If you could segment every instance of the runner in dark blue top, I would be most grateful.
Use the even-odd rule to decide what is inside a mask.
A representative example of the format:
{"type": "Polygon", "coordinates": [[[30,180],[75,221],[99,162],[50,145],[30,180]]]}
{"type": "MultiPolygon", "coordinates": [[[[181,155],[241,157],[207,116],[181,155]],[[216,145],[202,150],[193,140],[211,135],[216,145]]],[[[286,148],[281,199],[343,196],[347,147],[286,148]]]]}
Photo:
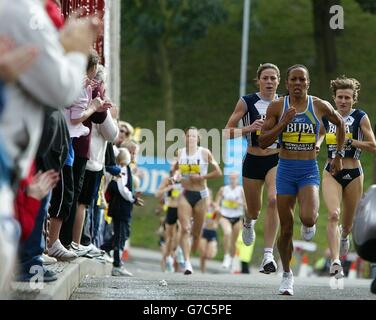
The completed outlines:
{"type": "Polygon", "coordinates": [[[360,84],[356,79],[348,78],[344,76],[331,81],[331,88],[333,93],[333,97],[337,110],[342,117],[345,124],[345,130],[346,134],[344,152],[343,165],[343,169],[333,176],[330,172],[332,159],[333,159],[337,150],[336,140],[337,142],[336,126],[332,124],[329,120],[323,118],[326,133],[325,137],[328,151],[328,159],[323,174],[323,196],[328,212],[328,218],[327,233],[329,246],[331,253],[331,264],[330,273],[337,278],[343,277],[343,271],[339,258],[347,254],[349,250],[350,244],[349,235],[352,229],[356,209],[363,193],[363,183],[364,177],[360,159],[361,151],[376,152],[376,142],[369,119],[366,113],[359,109],[354,109],[353,106],[357,103],[360,84]],[[342,226],[339,227],[341,209],[341,203],[343,208],[342,221],[342,226]]]}
{"type": "Polygon", "coordinates": [[[242,174],[243,178],[243,188],[247,203],[247,210],[244,218],[242,235],[244,243],[249,246],[255,238],[254,225],[260,213],[262,202],[262,198],[264,183],[267,189],[267,203],[264,226],[264,258],[260,267],[260,272],[267,273],[276,272],[277,266],[273,254],[273,249],[278,228],[279,221],[276,204],[276,190],[275,185],[276,169],[278,161],[279,143],[275,140],[266,150],[260,149],[258,141],[261,127],[264,122],[265,117],[271,101],[277,98],[276,92],[280,79],[280,71],[276,65],[270,63],[266,63],[259,66],[257,73],[257,84],[259,88],[259,92],[246,95],[240,98],[226,126],[230,138],[234,138],[240,136],[245,135],[248,142],[247,152],[243,160],[242,174]],[[241,128],[237,128],[239,121],[243,124],[241,128]]]}

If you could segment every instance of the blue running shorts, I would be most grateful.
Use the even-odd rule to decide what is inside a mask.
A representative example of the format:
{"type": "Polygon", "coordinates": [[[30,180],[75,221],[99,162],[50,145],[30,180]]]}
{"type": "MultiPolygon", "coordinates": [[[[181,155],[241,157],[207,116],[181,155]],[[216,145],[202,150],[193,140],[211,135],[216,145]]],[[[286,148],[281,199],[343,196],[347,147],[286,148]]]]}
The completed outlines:
{"type": "Polygon", "coordinates": [[[318,165],[316,160],[301,160],[283,159],[279,159],[277,170],[276,179],[276,187],[278,195],[297,195],[298,191],[303,187],[307,185],[320,185],[320,177],[318,165]]]}

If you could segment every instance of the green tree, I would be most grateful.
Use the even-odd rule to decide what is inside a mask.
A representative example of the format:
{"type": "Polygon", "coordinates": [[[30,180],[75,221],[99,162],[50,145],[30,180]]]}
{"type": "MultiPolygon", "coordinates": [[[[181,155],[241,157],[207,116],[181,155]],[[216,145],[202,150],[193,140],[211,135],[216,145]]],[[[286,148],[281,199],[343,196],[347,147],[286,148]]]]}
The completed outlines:
{"type": "Polygon", "coordinates": [[[374,0],[356,0],[357,4],[358,2],[359,4],[362,9],[362,10],[370,12],[373,14],[376,14],[376,1],[374,0]]]}
{"type": "Polygon", "coordinates": [[[145,53],[149,72],[147,78],[152,83],[160,83],[163,95],[164,110],[167,129],[168,128],[174,127],[174,66],[177,60],[184,49],[195,41],[206,36],[210,26],[224,21],[227,17],[227,13],[224,8],[222,0],[124,0],[124,13],[122,29],[126,36],[127,45],[136,45],[143,49],[145,53]]]}
{"type": "Polygon", "coordinates": [[[330,11],[331,6],[340,4],[340,0],[312,0],[313,10],[313,14],[314,36],[316,52],[316,65],[318,76],[323,80],[319,82],[321,87],[319,89],[320,93],[327,91],[327,85],[329,82],[331,74],[335,73],[337,66],[336,39],[336,35],[337,31],[330,28],[329,22],[331,18],[330,11]]]}

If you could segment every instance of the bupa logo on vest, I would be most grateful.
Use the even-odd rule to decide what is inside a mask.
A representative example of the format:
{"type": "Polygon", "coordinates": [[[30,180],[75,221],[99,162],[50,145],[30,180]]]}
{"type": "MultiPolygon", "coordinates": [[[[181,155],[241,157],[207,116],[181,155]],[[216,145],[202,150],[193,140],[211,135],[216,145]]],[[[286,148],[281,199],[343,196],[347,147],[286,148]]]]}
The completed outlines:
{"type": "Polygon", "coordinates": [[[286,132],[290,133],[293,132],[297,132],[314,134],[315,132],[315,125],[311,123],[312,124],[306,123],[289,123],[286,128],[286,132]]]}

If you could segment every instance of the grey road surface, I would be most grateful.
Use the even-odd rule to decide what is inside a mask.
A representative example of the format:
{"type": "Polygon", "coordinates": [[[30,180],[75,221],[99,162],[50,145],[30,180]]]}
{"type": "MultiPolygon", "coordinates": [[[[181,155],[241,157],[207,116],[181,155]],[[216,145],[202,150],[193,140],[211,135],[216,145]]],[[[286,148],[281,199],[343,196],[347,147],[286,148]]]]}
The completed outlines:
{"type": "Polygon", "coordinates": [[[164,273],[160,271],[159,262],[159,253],[135,249],[131,253],[131,259],[127,263],[127,269],[133,273],[135,277],[114,277],[110,275],[102,277],[86,277],[72,295],[71,300],[120,300],[124,299],[149,300],[221,300],[225,299],[234,300],[346,300],[376,300],[376,295],[370,293],[370,287],[371,279],[344,279],[342,283],[335,282],[328,277],[311,277],[303,278],[295,277],[294,296],[278,296],[278,290],[281,278],[281,274],[267,275],[259,273],[254,268],[250,274],[230,274],[222,269],[219,262],[211,262],[208,266],[208,274],[201,274],[198,270],[198,261],[193,259],[194,274],[186,276],[181,273],[164,273]]]}

